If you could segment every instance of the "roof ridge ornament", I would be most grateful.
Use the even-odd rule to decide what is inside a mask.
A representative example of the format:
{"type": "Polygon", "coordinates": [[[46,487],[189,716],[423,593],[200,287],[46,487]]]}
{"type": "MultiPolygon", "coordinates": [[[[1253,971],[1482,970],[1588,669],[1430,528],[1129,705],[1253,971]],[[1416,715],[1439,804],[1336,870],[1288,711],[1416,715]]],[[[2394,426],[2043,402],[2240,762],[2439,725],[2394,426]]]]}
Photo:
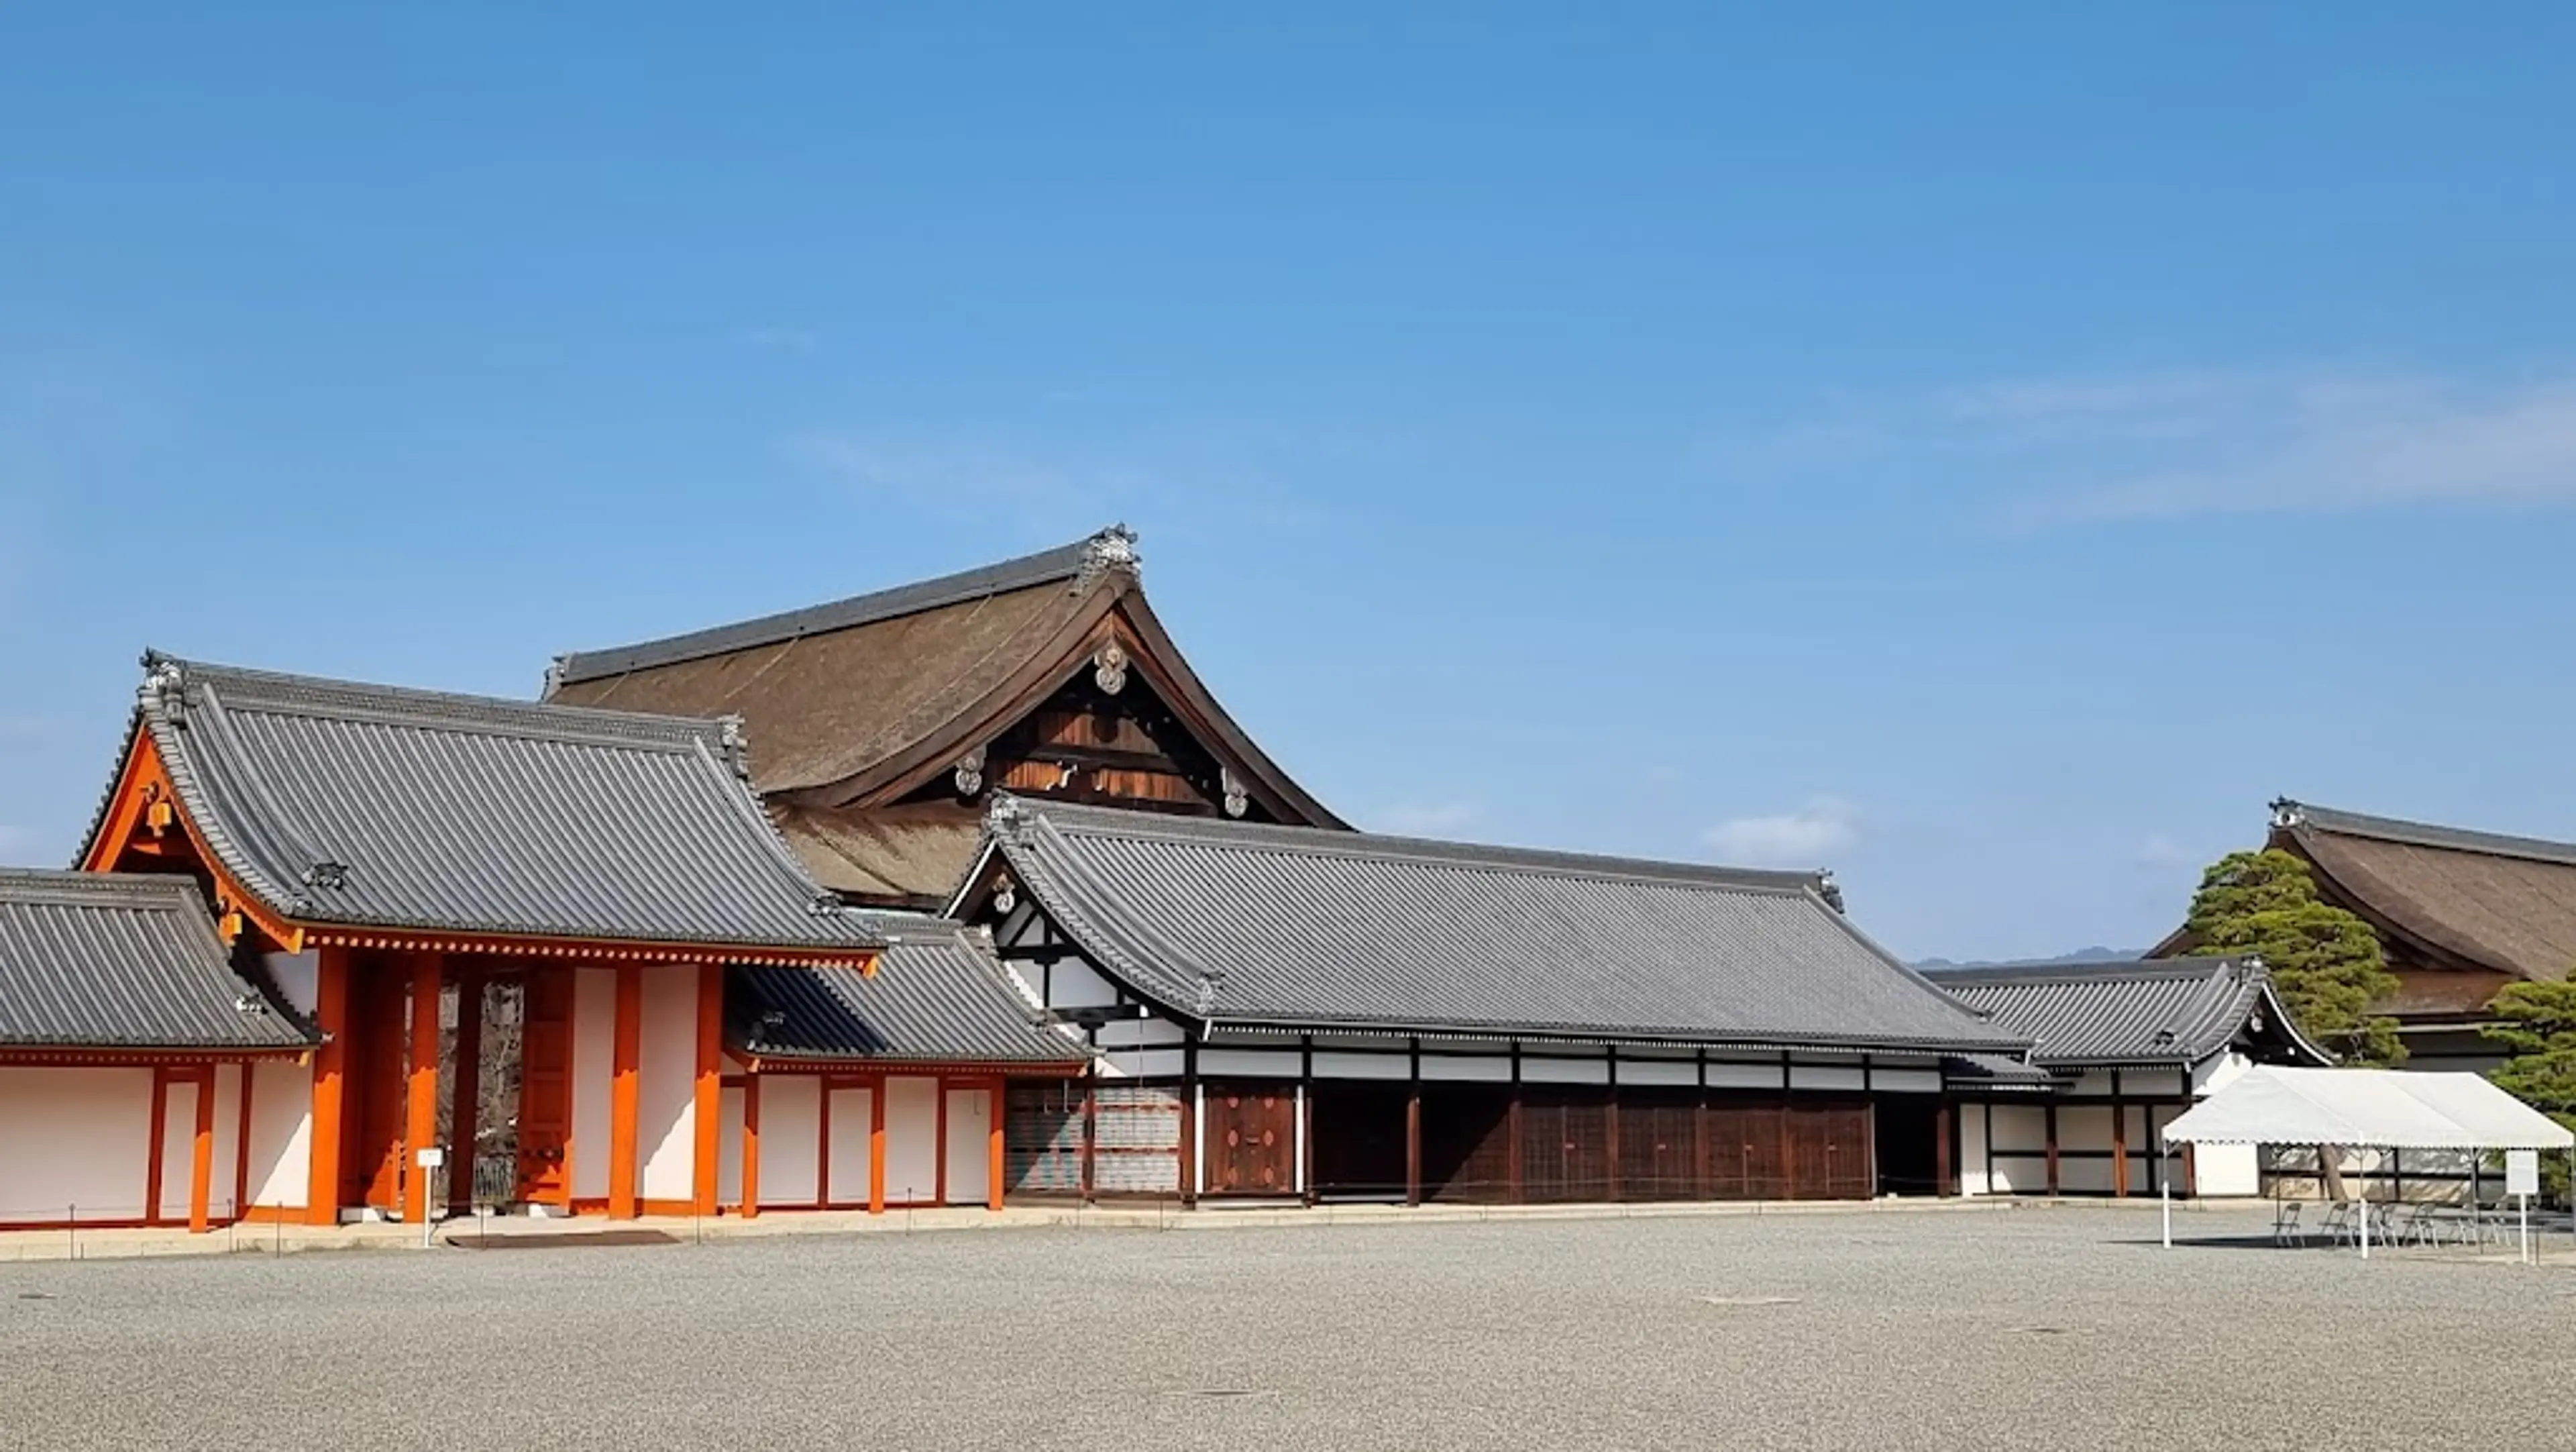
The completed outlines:
{"type": "Polygon", "coordinates": [[[1073,587],[1076,593],[1088,588],[1103,574],[1115,571],[1134,577],[1141,576],[1141,555],[1137,548],[1138,536],[1135,530],[1122,522],[1108,526],[1089,537],[1083,545],[1083,559],[1073,587]]]}
{"type": "Polygon", "coordinates": [[[1223,810],[1228,817],[1240,819],[1245,815],[1249,804],[1247,785],[1231,766],[1221,766],[1220,771],[1220,784],[1223,810]]]}
{"type": "Polygon", "coordinates": [[[1007,836],[1018,838],[1033,824],[1033,814],[1028,813],[1018,798],[1006,792],[996,792],[986,813],[986,830],[988,836],[996,838],[1007,836]]]}
{"type": "Polygon", "coordinates": [[[749,756],[749,746],[745,718],[738,714],[727,714],[715,718],[719,731],[719,741],[729,766],[740,781],[750,785],[753,776],[749,756]]]}
{"type": "Polygon", "coordinates": [[[2270,804],[2272,826],[2278,830],[2293,830],[2306,824],[2306,812],[2303,804],[2291,798],[2281,797],[2270,804]]]}
{"type": "Polygon", "coordinates": [[[1821,899],[1838,914],[1846,913],[1845,899],[1841,889],[1831,869],[1821,869],[1817,874],[1817,891],[1821,899]]]}
{"type": "Polygon", "coordinates": [[[185,725],[185,693],[186,675],[184,663],[177,658],[148,648],[140,659],[145,675],[138,689],[138,704],[148,708],[158,706],[174,725],[185,725]]]}
{"type": "Polygon", "coordinates": [[[560,653],[553,656],[546,666],[539,700],[551,700],[559,691],[564,684],[571,657],[570,653],[560,653]]]}

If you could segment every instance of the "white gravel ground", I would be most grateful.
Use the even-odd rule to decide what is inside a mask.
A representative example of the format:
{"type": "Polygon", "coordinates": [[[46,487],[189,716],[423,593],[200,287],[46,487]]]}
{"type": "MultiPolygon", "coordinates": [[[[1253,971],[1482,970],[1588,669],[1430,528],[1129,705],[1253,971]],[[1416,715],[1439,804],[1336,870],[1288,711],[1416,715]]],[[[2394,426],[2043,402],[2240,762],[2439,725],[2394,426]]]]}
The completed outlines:
{"type": "Polygon", "coordinates": [[[2045,1210],[1442,1224],[1172,1234],[1109,1229],[779,1238],[651,1247],[261,1256],[0,1266],[0,1446],[18,1448],[382,1448],[1085,1449],[1816,1448],[2505,1448],[2576,1446],[2565,1383],[2576,1342],[2576,1272],[2400,1254],[2361,1264],[2348,1253],[2271,1250],[2256,1216],[2179,1216],[2190,1236],[2245,1238],[2159,1252],[2153,1210],[2045,1210]]]}

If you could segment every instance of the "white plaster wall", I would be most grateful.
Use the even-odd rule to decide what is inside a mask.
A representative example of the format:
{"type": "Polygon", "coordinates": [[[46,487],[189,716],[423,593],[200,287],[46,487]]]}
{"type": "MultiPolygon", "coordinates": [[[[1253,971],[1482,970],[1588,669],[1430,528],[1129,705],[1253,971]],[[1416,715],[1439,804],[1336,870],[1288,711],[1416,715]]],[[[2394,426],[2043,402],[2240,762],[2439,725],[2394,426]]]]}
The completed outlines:
{"type": "Polygon", "coordinates": [[[1407,1080],[1411,1073],[1410,1062],[1404,1053],[1384,1054],[1319,1051],[1313,1054],[1313,1072],[1316,1077],[1334,1079],[1407,1080]]]}
{"type": "Polygon", "coordinates": [[[2045,1108],[2035,1104],[1998,1104],[1991,1107],[1993,1148],[1996,1153],[2044,1153],[2047,1141],[2045,1108]]]}
{"type": "Polygon", "coordinates": [[[300,1013],[309,1017],[318,1007],[318,949],[296,954],[271,953],[264,956],[265,965],[285,1001],[300,1013]]]}
{"type": "Polygon", "coordinates": [[[1297,1051],[1229,1049],[1203,1049],[1199,1056],[1200,1073],[1206,1077],[1298,1077],[1302,1058],[1297,1051]]]}
{"type": "Polygon", "coordinates": [[[640,1195],[648,1199],[689,1200],[694,1195],[695,1134],[694,1104],[697,1037],[698,971],[694,965],[658,965],[642,970],[639,1046],[638,1133],[640,1195]]]}
{"type": "Polygon", "coordinates": [[[1835,1066],[1792,1064],[1790,1086],[1792,1090],[1829,1090],[1860,1091],[1868,1085],[1868,1079],[1858,1066],[1835,1066]]]}
{"type": "Polygon", "coordinates": [[[2193,1153],[2194,1192],[2203,1197],[2251,1197],[2260,1194],[2259,1148],[2252,1145],[2211,1145],[2198,1146],[2193,1153]]]}
{"type": "Polygon", "coordinates": [[[1870,1077],[1871,1084],[1878,1092],[1939,1094],[1945,1086],[1938,1069],[1890,1068],[1873,1066],[1870,1077]]]}
{"type": "Polygon", "coordinates": [[[2113,1165],[2110,1159],[2070,1158],[2061,1156],[2058,1181],[2061,1193],[2072,1194],[2109,1194],[2114,1190],[2113,1165]]]}
{"type": "Polygon", "coordinates": [[[937,1079],[906,1076],[886,1079],[886,1198],[889,1204],[929,1204],[937,1200],[940,1144],[938,1134],[939,1092],[937,1079]]]}
{"type": "MultiPolygon", "coordinates": [[[[763,1206],[810,1206],[820,1198],[817,1176],[820,1139],[821,1079],[811,1075],[766,1075],[761,1079],[760,1202],[763,1206]]],[[[861,1143],[862,1181],[864,1177],[864,1117],[861,1143]]]]}
{"type": "Polygon", "coordinates": [[[572,1194],[577,1199],[594,1200],[608,1197],[611,1147],[611,1085],[613,1074],[616,981],[615,969],[586,968],[575,970],[570,1074],[572,1194]]]}
{"type": "MultiPolygon", "coordinates": [[[[1186,1057],[1178,1048],[1130,1048],[1110,1051],[1097,1061],[1098,1070],[1103,1077],[1174,1077],[1186,1073],[1186,1057]]],[[[1396,1078],[1404,1077],[1403,1061],[1398,1059],[1396,1078]]],[[[1324,1056],[1317,1054],[1317,1072],[1321,1075],[1324,1056]]]]}
{"type": "MultiPolygon", "coordinates": [[[[829,1200],[835,1204],[866,1203],[870,1198],[870,1144],[872,1127],[873,1091],[863,1088],[830,1090],[829,1139],[829,1200]]],[[[764,1129],[767,1107],[764,1101],[764,1129]]]]}
{"type": "Polygon", "coordinates": [[[302,1208],[309,1204],[312,1070],[298,1062],[262,1060],[253,1065],[250,1171],[251,1203],[260,1206],[302,1208]]]}
{"type": "MultiPolygon", "coordinates": [[[[152,1135],[150,1068],[27,1068],[0,1068],[0,1221],[58,1221],[67,1218],[142,1219],[152,1135]]],[[[181,1208],[186,1205],[185,1160],[181,1160],[181,1208]]]]}
{"type": "Polygon", "coordinates": [[[1657,1061],[1634,1061],[1622,1058],[1615,1065],[1616,1082],[1625,1085],[1695,1087],[1698,1083],[1698,1068],[1695,1062],[1657,1061]]]}
{"type": "Polygon", "coordinates": [[[194,1083],[172,1082],[165,1089],[161,1140],[163,1161],[159,1213],[165,1219],[185,1220],[189,1214],[192,1189],[195,1120],[199,1089],[194,1083]]]}
{"type": "Polygon", "coordinates": [[[720,1136],[717,1196],[720,1206],[733,1207],[742,1204],[742,1185],[745,1090],[728,1086],[720,1091],[720,1136]]]}
{"type": "Polygon", "coordinates": [[[1962,1195],[1969,1196],[1992,1193],[1993,1188],[1987,1177],[1986,1166],[1987,1143],[1985,1106],[1979,1104],[1963,1104],[1958,1107],[1960,1155],[1959,1174],[1962,1195]]]}
{"type": "Polygon", "coordinates": [[[1048,967],[1028,962],[1014,965],[1024,976],[1033,992],[1043,985],[1050,994],[1049,1007],[1060,1008],[1113,1006],[1119,1001],[1118,991],[1112,983],[1087,962],[1079,957],[1066,956],[1048,967]]]}
{"type": "Polygon", "coordinates": [[[1512,1065],[1509,1057],[1436,1055],[1426,1054],[1421,1061],[1421,1077],[1427,1081],[1508,1083],[1511,1077],[1512,1065]]]}
{"type": "Polygon", "coordinates": [[[1779,1089],[1783,1087],[1782,1067],[1775,1063],[1767,1064],[1712,1062],[1705,1066],[1706,1084],[1713,1088],[1758,1089],[1779,1089]]]}
{"type": "Polygon", "coordinates": [[[988,1202],[990,1186],[989,1130],[992,1121],[989,1089],[952,1089],[947,1091],[946,1202],[953,1205],[974,1205],[988,1202]]]}
{"type": "Polygon", "coordinates": [[[2251,1061],[2239,1054],[2229,1052],[2211,1058],[2194,1067],[2192,1074],[2192,1091],[2195,1097],[2205,1097],[2233,1082],[2252,1067],[2251,1061]]]}
{"type": "Polygon", "coordinates": [[[1098,1030],[1096,1042],[1106,1050],[1151,1046],[1181,1045],[1187,1041],[1187,1033],[1177,1025],[1158,1018],[1116,1020],[1102,1025],[1098,1030]]]}
{"type": "Polygon", "coordinates": [[[1608,1084],[1610,1067],[1607,1059],[1536,1058],[1524,1056],[1521,1062],[1522,1081],[1528,1083],[1608,1084]]]}
{"type": "Polygon", "coordinates": [[[2060,1150],[2109,1151],[2113,1146],[2114,1120],[2108,1105],[2070,1105],[2059,1107],[2057,1118],[2060,1150]]]}

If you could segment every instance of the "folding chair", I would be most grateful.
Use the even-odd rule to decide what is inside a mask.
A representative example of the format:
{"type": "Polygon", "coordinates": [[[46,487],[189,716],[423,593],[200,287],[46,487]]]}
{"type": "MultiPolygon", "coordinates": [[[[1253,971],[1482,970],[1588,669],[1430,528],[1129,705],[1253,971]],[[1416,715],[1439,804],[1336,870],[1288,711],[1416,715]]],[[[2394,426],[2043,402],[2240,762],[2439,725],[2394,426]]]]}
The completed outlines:
{"type": "Polygon", "coordinates": [[[2352,1214],[2353,1210],[2352,1201],[2338,1200],[2331,1205],[2322,1229],[2330,1244],[2339,1245],[2357,1240],[2357,1231],[2352,1214]]]}
{"type": "Polygon", "coordinates": [[[2276,1202],[2276,1215],[2273,1230],[2273,1243],[2277,1246],[2306,1245],[2309,1233],[2301,1223],[2301,1202],[2286,1199],[2276,1202]]]}

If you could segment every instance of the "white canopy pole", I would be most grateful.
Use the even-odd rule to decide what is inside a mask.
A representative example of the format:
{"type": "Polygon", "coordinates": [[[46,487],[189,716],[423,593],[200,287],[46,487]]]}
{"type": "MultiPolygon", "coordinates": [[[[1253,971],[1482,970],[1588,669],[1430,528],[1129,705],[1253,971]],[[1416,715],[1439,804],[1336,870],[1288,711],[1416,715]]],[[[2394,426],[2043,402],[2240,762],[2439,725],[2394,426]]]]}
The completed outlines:
{"type": "Polygon", "coordinates": [[[2160,1176],[2160,1192],[2162,1219],[2162,1247],[2168,1250],[2172,1248],[2172,1232],[2170,1174],[2160,1176]]]}
{"type": "Polygon", "coordinates": [[[2366,1173],[2360,1176],[2356,1192],[2356,1209],[2359,1221],[2359,1246],[2360,1258],[2365,1261],[2370,1257],[2370,1223],[2371,1205],[2367,1192],[2368,1181],[2366,1173]]]}

